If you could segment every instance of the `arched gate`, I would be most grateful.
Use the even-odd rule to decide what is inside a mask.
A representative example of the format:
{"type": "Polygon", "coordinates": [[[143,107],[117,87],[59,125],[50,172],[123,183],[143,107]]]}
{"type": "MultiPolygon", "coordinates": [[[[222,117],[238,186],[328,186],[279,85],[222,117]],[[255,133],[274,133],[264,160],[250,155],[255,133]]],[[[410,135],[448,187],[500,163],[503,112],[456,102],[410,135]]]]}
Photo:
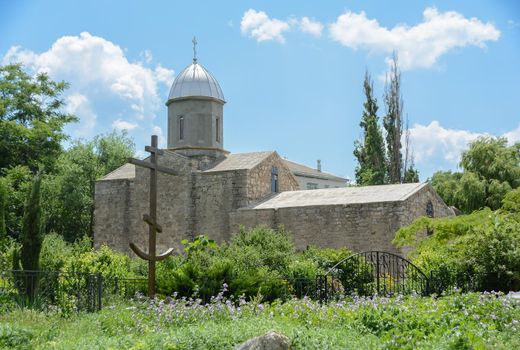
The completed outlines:
{"type": "Polygon", "coordinates": [[[387,296],[399,294],[409,294],[413,293],[424,294],[428,294],[429,282],[427,277],[418,267],[408,260],[398,255],[392,253],[379,251],[368,251],[355,254],[341,261],[334,266],[323,276],[318,277],[322,297],[327,298],[342,295],[349,295],[353,294],[362,296],[383,295],[387,296]]]}

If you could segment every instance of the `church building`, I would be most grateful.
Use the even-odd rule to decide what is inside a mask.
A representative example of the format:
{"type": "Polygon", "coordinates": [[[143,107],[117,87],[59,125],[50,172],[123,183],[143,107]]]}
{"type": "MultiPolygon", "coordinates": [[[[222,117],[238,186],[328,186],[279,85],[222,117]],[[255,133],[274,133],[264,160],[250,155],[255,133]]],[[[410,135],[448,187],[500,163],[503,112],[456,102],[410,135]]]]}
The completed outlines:
{"type": "MultiPolygon", "coordinates": [[[[311,245],[332,248],[346,247],[355,251],[380,250],[403,253],[391,244],[396,230],[421,216],[451,216],[453,212],[427,183],[402,184],[364,187],[347,187],[347,179],[322,172],[320,162],[313,168],[284,159],[275,151],[232,154],[224,149],[224,95],[218,82],[209,71],[194,59],[192,63],[175,78],[166,103],[168,122],[167,148],[158,156],[158,164],[175,171],[175,175],[158,172],[157,219],[164,232],[157,234],[158,252],[170,247],[180,247],[180,241],[203,233],[219,242],[228,240],[243,227],[248,228],[263,225],[273,228],[283,227],[292,236],[297,248],[302,250],[311,245]]],[[[141,217],[149,211],[149,169],[128,163],[95,182],[94,245],[107,244],[114,249],[129,252],[130,241],[141,247],[147,247],[148,226],[141,217]]]]}

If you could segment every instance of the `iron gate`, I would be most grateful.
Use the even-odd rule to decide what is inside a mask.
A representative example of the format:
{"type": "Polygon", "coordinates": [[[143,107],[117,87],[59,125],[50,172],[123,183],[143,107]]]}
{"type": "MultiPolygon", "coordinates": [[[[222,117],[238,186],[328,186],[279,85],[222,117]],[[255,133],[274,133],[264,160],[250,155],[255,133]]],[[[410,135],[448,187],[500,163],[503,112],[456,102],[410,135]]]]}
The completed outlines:
{"type": "Polygon", "coordinates": [[[336,264],[323,276],[319,276],[319,284],[324,298],[328,298],[340,295],[349,295],[353,294],[363,296],[382,295],[389,296],[397,294],[409,294],[414,293],[423,294],[427,294],[429,290],[429,282],[427,276],[416,266],[408,260],[398,255],[392,253],[379,251],[369,251],[352,255],[336,264]]]}

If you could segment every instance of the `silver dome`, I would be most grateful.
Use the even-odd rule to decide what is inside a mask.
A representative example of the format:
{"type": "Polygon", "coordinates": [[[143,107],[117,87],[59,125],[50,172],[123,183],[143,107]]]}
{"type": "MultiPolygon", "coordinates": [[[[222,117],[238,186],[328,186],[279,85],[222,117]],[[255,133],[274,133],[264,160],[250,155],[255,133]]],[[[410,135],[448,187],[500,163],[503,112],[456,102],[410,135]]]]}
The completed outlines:
{"type": "Polygon", "coordinates": [[[173,83],[169,94],[168,101],[174,99],[188,97],[210,97],[225,102],[223,93],[218,82],[209,71],[195,61],[195,62],[183,70],[175,79],[173,83]]]}

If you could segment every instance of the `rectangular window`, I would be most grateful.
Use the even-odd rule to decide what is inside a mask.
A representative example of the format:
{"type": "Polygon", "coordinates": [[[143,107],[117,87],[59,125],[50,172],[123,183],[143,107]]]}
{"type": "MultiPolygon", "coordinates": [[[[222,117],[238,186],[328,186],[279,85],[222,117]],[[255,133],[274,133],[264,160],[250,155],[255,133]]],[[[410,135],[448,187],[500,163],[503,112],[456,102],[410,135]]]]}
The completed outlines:
{"type": "Polygon", "coordinates": [[[179,140],[183,140],[184,138],[184,118],[183,116],[179,116],[179,140]]]}
{"type": "Polygon", "coordinates": [[[277,167],[273,166],[272,168],[271,179],[271,192],[273,193],[277,193],[278,191],[278,171],[277,167]]]}
{"type": "Polygon", "coordinates": [[[307,186],[307,190],[311,190],[318,189],[318,184],[314,183],[307,183],[306,188],[307,186]]]}
{"type": "Polygon", "coordinates": [[[216,117],[216,129],[215,127],[216,133],[216,142],[220,142],[220,118],[218,117],[216,117]]]}

